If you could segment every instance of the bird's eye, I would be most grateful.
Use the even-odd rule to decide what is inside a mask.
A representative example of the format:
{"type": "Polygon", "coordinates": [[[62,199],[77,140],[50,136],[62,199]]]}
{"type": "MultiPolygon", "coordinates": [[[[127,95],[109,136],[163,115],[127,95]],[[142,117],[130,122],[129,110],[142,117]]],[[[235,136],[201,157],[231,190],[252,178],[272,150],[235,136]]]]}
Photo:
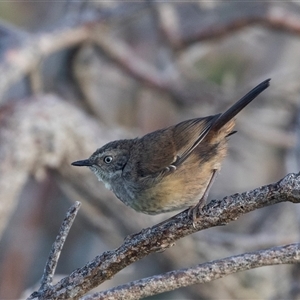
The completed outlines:
{"type": "Polygon", "coordinates": [[[112,156],[105,156],[103,160],[106,164],[110,164],[111,163],[113,159],[112,156]]]}

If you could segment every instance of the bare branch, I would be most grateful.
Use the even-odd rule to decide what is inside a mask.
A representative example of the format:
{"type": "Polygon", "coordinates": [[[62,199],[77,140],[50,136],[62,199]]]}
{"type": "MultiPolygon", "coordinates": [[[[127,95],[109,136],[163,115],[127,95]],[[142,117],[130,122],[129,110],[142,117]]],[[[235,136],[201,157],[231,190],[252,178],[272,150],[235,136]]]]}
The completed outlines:
{"type": "Polygon", "coordinates": [[[224,225],[238,218],[244,214],[253,210],[278,203],[288,201],[294,203],[300,203],[300,174],[289,174],[277,183],[264,186],[251,191],[226,197],[222,200],[215,200],[210,202],[204,209],[203,215],[199,219],[194,228],[190,219],[187,211],[182,212],[166,221],[152,227],[144,229],[139,233],[127,237],[124,243],[117,249],[113,251],[108,251],[97,257],[82,268],[76,270],[69,276],[63,279],[58,283],[46,291],[41,297],[41,299],[67,299],[81,296],[104,281],[109,279],[122,269],[136,261],[154,252],[159,252],[173,245],[176,240],[200,230],[206,229],[211,227],[224,225]]]}
{"type": "Polygon", "coordinates": [[[130,300],[143,298],[195,284],[204,283],[219,279],[225,276],[235,273],[260,267],[265,266],[283,264],[292,264],[299,263],[300,259],[300,244],[298,243],[257,251],[251,252],[197,265],[197,266],[190,268],[177,270],[131,282],[111,289],[106,291],[95,293],[81,298],[82,300],[121,299],[126,299],[130,300]]]}
{"type": "Polygon", "coordinates": [[[64,220],[62,224],[58,234],[50,252],[48,260],[45,267],[43,276],[41,281],[41,285],[40,292],[48,286],[51,285],[55,270],[57,266],[58,260],[62,249],[72,225],[79,210],[81,204],[79,202],[75,202],[75,204],[70,207],[64,220]]]}
{"type": "Polygon", "coordinates": [[[81,205],[79,202],[75,202],[68,210],[65,218],[62,223],[55,241],[52,246],[48,259],[45,266],[40,288],[38,292],[35,292],[28,297],[28,299],[32,299],[36,298],[36,297],[50,286],[52,285],[53,277],[57,266],[61,251],[63,247],[69,232],[81,205]]]}

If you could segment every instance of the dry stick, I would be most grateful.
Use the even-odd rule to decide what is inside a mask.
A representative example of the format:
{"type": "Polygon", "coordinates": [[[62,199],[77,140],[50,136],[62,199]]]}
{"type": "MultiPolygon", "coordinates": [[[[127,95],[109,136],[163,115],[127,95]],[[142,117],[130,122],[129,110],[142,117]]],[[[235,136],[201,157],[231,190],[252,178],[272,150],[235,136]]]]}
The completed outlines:
{"type": "Polygon", "coordinates": [[[107,299],[105,300],[121,299],[132,300],[159,294],[198,283],[203,283],[218,279],[230,274],[264,266],[284,264],[300,263],[300,244],[297,243],[278,247],[274,247],[269,249],[251,252],[225,258],[201,264],[194,267],[172,271],[167,273],[138,280],[113,288],[109,290],[95,293],[81,298],[81,300],[97,300],[107,299]]]}
{"type": "Polygon", "coordinates": [[[136,261],[154,252],[158,252],[172,246],[176,240],[193,233],[208,228],[227,224],[231,221],[235,220],[246,213],[264,207],[283,202],[300,203],[300,174],[289,174],[277,183],[267,185],[241,194],[235,194],[222,200],[213,200],[208,205],[203,208],[203,213],[194,227],[187,211],[180,213],[166,221],[150,228],[146,228],[139,233],[127,237],[124,243],[118,248],[114,250],[105,252],[94,259],[83,267],[78,269],[55,285],[50,287],[41,295],[39,299],[77,299],[104,281],[109,279],[122,269],[136,261]]]}
{"type": "Polygon", "coordinates": [[[33,299],[39,296],[45,290],[52,285],[53,278],[57,265],[60,255],[62,249],[72,225],[81,205],[81,202],[75,202],[68,210],[65,218],[62,223],[55,241],[52,246],[48,259],[45,266],[44,271],[41,282],[41,285],[38,292],[35,292],[29,296],[28,300],[33,299]]]}

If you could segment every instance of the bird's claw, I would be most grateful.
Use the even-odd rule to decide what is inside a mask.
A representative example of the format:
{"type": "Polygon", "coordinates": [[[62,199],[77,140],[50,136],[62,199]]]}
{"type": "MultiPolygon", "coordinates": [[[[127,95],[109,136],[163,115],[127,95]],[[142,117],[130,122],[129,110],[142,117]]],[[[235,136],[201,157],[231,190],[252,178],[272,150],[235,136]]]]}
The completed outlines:
{"type": "Polygon", "coordinates": [[[194,228],[196,228],[196,224],[195,224],[200,218],[203,214],[203,208],[206,202],[202,201],[204,199],[200,199],[200,201],[194,206],[190,207],[189,211],[188,212],[188,216],[190,217],[192,216],[193,223],[192,223],[194,228]]]}

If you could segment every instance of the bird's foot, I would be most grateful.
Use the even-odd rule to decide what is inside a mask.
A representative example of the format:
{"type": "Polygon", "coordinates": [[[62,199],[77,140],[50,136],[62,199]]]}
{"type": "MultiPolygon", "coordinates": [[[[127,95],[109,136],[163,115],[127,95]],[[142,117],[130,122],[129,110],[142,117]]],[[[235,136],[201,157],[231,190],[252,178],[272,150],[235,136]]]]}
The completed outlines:
{"type": "Polygon", "coordinates": [[[193,223],[192,223],[194,228],[196,228],[195,224],[200,218],[203,214],[203,208],[205,204],[205,199],[201,198],[198,203],[194,206],[190,207],[189,211],[188,212],[188,216],[190,217],[192,216],[193,223]]]}

